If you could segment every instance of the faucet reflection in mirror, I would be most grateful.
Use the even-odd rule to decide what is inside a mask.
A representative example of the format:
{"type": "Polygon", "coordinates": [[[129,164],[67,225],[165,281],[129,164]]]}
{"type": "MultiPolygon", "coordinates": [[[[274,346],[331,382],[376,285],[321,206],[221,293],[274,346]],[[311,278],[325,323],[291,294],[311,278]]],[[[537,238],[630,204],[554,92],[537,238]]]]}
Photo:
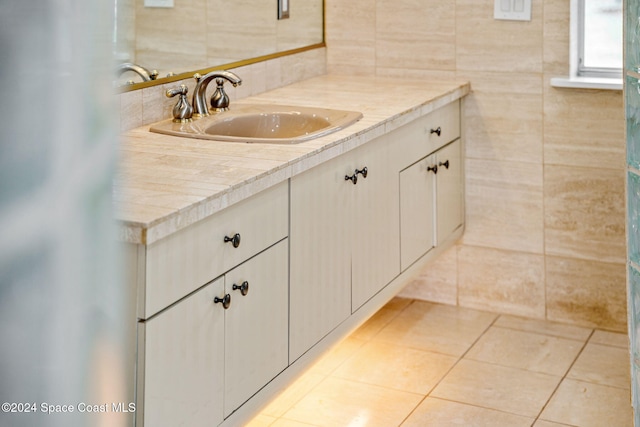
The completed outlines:
{"type": "MultiPolygon", "coordinates": [[[[125,62],[126,63],[119,64],[116,69],[116,77],[120,77],[124,74],[128,72],[133,72],[140,76],[144,82],[156,80],[159,74],[157,70],[150,71],[146,68],[139,65],[133,63],[125,62]]],[[[126,84],[134,84],[134,80],[128,80],[126,84]]]]}

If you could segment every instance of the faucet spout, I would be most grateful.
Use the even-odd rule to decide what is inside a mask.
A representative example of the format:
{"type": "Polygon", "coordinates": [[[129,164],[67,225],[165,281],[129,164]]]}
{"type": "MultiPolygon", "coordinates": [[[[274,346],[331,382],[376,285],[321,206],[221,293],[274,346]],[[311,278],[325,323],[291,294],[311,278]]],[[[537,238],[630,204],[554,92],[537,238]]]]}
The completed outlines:
{"type": "Polygon", "coordinates": [[[194,118],[209,116],[209,108],[207,107],[206,92],[209,83],[215,79],[217,82],[217,89],[214,95],[215,102],[212,97],[212,106],[215,111],[223,111],[228,109],[229,101],[228,96],[224,93],[223,84],[225,79],[235,87],[242,84],[242,79],[232,72],[224,70],[210,72],[203,76],[196,73],[194,76],[197,82],[194,90],[192,101],[194,112],[194,118]]]}

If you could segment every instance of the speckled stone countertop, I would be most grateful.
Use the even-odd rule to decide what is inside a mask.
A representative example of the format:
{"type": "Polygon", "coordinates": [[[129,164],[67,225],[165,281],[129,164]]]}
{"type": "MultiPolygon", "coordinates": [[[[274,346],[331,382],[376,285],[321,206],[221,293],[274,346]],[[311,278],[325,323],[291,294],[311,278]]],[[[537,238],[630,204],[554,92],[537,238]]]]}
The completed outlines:
{"type": "Polygon", "coordinates": [[[143,126],[124,133],[119,152],[119,168],[114,183],[113,191],[119,240],[132,243],[150,244],[244,199],[369,141],[468,94],[470,89],[469,82],[445,81],[411,81],[380,77],[324,75],[248,98],[230,101],[240,103],[267,103],[361,111],[364,116],[360,121],[336,133],[298,144],[251,144],[182,138],[149,132],[149,126],[143,126]]]}

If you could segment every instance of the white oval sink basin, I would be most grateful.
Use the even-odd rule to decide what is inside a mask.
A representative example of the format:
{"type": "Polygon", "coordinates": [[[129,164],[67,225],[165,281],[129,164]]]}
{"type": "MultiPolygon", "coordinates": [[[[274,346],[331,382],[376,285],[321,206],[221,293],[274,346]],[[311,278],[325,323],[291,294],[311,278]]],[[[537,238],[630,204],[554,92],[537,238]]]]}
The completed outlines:
{"type": "Polygon", "coordinates": [[[362,118],[362,114],[358,112],[308,107],[287,106],[283,105],[237,104],[231,106],[230,110],[219,113],[187,123],[173,123],[170,119],[150,127],[151,131],[170,135],[213,140],[252,143],[298,143],[326,135],[344,128],[356,122],[362,118]]]}

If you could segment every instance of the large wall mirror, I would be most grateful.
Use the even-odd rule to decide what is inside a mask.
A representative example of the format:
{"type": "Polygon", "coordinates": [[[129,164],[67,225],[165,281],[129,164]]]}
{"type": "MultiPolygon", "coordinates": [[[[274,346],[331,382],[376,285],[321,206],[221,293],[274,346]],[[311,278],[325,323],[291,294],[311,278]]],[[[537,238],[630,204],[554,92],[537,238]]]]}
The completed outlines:
{"type": "Polygon", "coordinates": [[[116,86],[126,91],[188,77],[197,71],[238,63],[255,61],[270,56],[320,45],[324,42],[323,0],[114,0],[115,5],[114,42],[114,54],[118,64],[133,64],[151,72],[157,69],[158,75],[154,80],[145,82],[138,72],[132,71],[126,66],[116,72],[116,86]],[[278,20],[278,10],[283,6],[289,10],[289,18],[278,20]]]}

